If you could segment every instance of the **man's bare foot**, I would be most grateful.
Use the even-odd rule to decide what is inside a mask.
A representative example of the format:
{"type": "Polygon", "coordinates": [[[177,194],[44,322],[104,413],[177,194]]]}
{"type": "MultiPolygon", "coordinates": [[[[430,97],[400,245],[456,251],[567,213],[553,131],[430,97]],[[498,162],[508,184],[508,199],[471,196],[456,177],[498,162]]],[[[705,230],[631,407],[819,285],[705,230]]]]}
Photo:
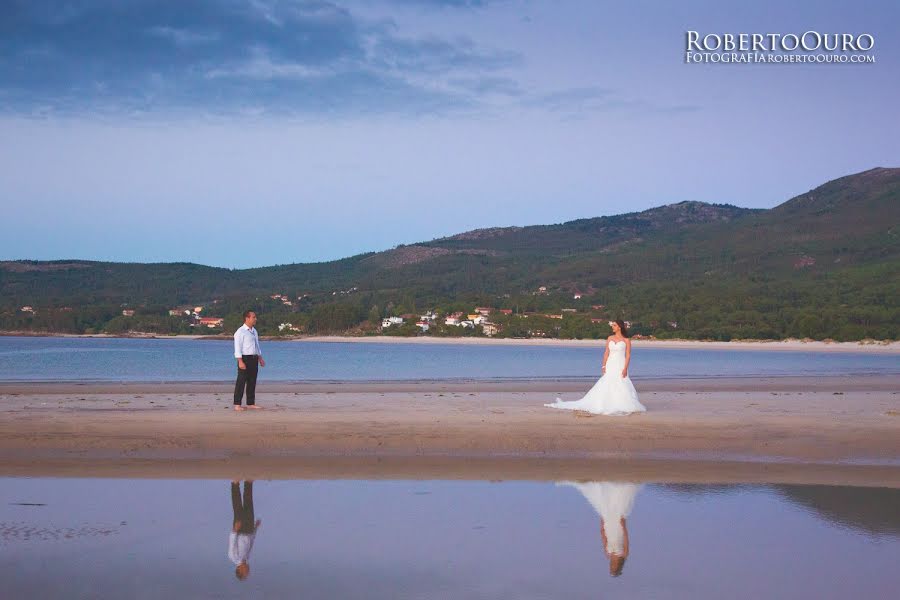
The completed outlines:
{"type": "Polygon", "coordinates": [[[252,409],[260,409],[264,408],[262,406],[254,405],[249,405],[245,408],[252,409]]]}
{"type": "Polygon", "coordinates": [[[235,411],[242,411],[246,409],[244,407],[239,405],[235,405],[234,408],[235,411]]]}

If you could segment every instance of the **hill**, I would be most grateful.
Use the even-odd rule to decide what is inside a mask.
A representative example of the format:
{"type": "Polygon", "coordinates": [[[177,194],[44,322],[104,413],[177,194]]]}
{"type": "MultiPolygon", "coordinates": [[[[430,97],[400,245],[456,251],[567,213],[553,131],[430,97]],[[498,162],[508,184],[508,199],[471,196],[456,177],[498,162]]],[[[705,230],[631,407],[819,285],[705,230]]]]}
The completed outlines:
{"type": "MultiPolygon", "coordinates": [[[[634,213],[577,220],[559,224],[483,229],[330,262],[232,270],[185,263],[141,264],[80,261],[9,261],[0,263],[0,328],[83,332],[145,328],[160,332],[192,330],[182,319],[162,319],[170,306],[205,305],[232,323],[242,306],[253,305],[266,315],[264,330],[285,319],[306,332],[372,332],[384,316],[429,310],[470,311],[475,304],[512,309],[518,316],[501,317],[502,335],[599,336],[606,326],[589,320],[625,316],[644,334],[725,339],[736,337],[896,338],[898,325],[897,284],[900,276],[900,169],[878,168],[834,180],[767,210],[685,201],[634,213]],[[571,309],[559,323],[543,320],[542,314],[557,314],[564,308],[571,309]],[[121,317],[122,305],[137,311],[130,321],[121,317]],[[291,297],[291,305],[270,297],[277,293],[291,297]],[[34,307],[36,314],[22,313],[22,306],[34,307]],[[535,316],[525,325],[524,313],[535,316]]],[[[452,335],[471,332],[434,327],[430,333],[452,335]]],[[[398,333],[414,334],[415,326],[395,328],[398,333]]]]}

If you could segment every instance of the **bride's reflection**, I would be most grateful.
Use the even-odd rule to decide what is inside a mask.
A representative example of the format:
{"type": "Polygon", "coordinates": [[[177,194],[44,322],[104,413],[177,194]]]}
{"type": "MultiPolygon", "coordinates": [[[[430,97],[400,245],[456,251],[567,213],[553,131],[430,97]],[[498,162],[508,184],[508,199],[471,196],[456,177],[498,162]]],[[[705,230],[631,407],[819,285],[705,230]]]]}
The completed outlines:
{"type": "Polygon", "coordinates": [[[243,497],[241,493],[239,481],[231,481],[231,496],[233,511],[233,522],[229,538],[228,557],[236,565],[235,574],[240,581],[246,579],[250,574],[249,558],[261,520],[255,520],[253,501],[253,480],[244,481],[243,497]]]}
{"type": "Polygon", "coordinates": [[[570,486],[579,490],[600,516],[600,531],[605,553],[609,560],[610,575],[616,577],[622,574],[625,562],[629,555],[629,539],[626,521],[632,510],[635,498],[641,486],[638,484],[626,482],[565,482],[557,482],[557,485],[570,486]]]}

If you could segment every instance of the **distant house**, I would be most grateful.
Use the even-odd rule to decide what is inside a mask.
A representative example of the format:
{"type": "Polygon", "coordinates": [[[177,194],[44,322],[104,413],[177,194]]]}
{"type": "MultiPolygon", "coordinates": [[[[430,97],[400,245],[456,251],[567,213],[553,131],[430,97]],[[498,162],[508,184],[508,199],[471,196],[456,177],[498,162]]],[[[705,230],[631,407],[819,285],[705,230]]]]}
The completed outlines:
{"type": "Polygon", "coordinates": [[[464,328],[474,328],[475,325],[474,325],[473,321],[469,320],[465,320],[460,322],[460,326],[464,328]]]}
{"type": "Polygon", "coordinates": [[[475,325],[481,325],[487,322],[487,318],[483,315],[479,314],[473,319],[472,320],[475,325]]]}
{"type": "Polygon", "coordinates": [[[577,300],[582,298],[582,294],[580,293],[576,293],[573,295],[573,299],[577,300]]]}
{"type": "Polygon", "coordinates": [[[553,319],[562,319],[564,315],[560,314],[547,314],[543,316],[553,319]]]}
{"type": "Polygon", "coordinates": [[[394,325],[398,325],[403,324],[404,318],[400,317],[396,317],[392,316],[393,317],[387,317],[382,320],[382,328],[386,328],[390,327],[394,325]]]}
{"type": "Polygon", "coordinates": [[[482,330],[485,335],[490,336],[496,335],[500,330],[499,326],[493,323],[489,322],[482,322],[482,330]]]}
{"type": "Polygon", "coordinates": [[[513,312],[513,310],[511,309],[500,309],[500,312],[505,315],[511,315],[513,312]]]}
{"type": "Polygon", "coordinates": [[[429,311],[425,314],[420,316],[420,320],[425,321],[432,322],[436,320],[437,316],[433,311],[429,311]]]}
{"type": "Polygon", "coordinates": [[[445,320],[445,325],[450,326],[459,326],[460,324],[460,318],[457,316],[448,316],[445,320]]]}
{"type": "Polygon", "coordinates": [[[224,323],[224,318],[210,317],[204,317],[199,319],[199,324],[208,328],[214,328],[223,327],[224,323]]]}
{"type": "Polygon", "coordinates": [[[541,286],[538,288],[538,292],[541,293],[547,293],[547,287],[545,286],[541,286]]]}
{"type": "Polygon", "coordinates": [[[676,321],[669,321],[668,323],[669,327],[673,328],[674,329],[678,328],[678,322],[676,321]]]}
{"type": "Polygon", "coordinates": [[[283,301],[282,299],[282,304],[286,306],[292,306],[292,301],[288,299],[284,299],[283,301]]]}
{"type": "Polygon", "coordinates": [[[480,314],[478,313],[474,313],[472,314],[468,314],[467,316],[467,320],[473,320],[480,316],[480,314]]]}
{"type": "Polygon", "coordinates": [[[193,312],[197,314],[201,313],[203,311],[203,307],[201,306],[197,306],[193,308],[193,312]]]}
{"type": "Polygon", "coordinates": [[[25,312],[34,314],[35,312],[34,308],[31,306],[23,306],[20,310],[21,312],[25,312]]]}
{"type": "Polygon", "coordinates": [[[126,317],[131,317],[135,315],[135,310],[131,309],[126,309],[122,310],[122,315],[126,317]]]}
{"type": "Polygon", "coordinates": [[[476,313],[487,316],[488,315],[489,315],[493,312],[493,308],[487,307],[476,307],[475,310],[476,313]]]}
{"type": "Polygon", "coordinates": [[[183,314],[182,310],[178,309],[169,309],[168,311],[168,315],[171,316],[180,316],[183,314]]]}
{"type": "Polygon", "coordinates": [[[573,313],[577,312],[577,309],[573,308],[565,308],[561,309],[561,312],[568,312],[573,313]]]}
{"type": "Polygon", "coordinates": [[[270,298],[274,300],[279,300],[283,297],[282,296],[281,294],[275,294],[270,296],[270,298]]]}
{"type": "Polygon", "coordinates": [[[281,323],[278,327],[279,331],[285,331],[285,330],[293,332],[298,332],[301,330],[295,326],[291,323],[281,323]]]}
{"type": "Polygon", "coordinates": [[[601,304],[595,304],[597,305],[593,305],[590,307],[594,310],[603,310],[605,307],[605,305],[601,304]]]}
{"type": "Polygon", "coordinates": [[[430,323],[427,321],[421,320],[416,323],[416,326],[420,328],[423,332],[427,332],[428,331],[430,327],[430,323]]]}

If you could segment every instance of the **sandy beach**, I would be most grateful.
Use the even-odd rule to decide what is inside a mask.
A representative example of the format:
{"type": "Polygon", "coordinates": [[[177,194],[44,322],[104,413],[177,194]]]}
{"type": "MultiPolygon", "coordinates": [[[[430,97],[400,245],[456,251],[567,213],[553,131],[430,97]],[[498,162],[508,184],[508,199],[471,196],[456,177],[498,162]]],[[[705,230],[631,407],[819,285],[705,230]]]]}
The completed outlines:
{"type": "Polygon", "coordinates": [[[856,376],[657,380],[635,381],[649,412],[625,417],[606,417],[543,408],[542,403],[579,397],[591,383],[578,381],[315,383],[260,383],[258,401],[266,409],[239,413],[231,410],[230,383],[128,384],[0,383],[0,476],[41,476],[327,478],[335,477],[512,479],[615,478],[648,481],[815,483],[900,487],[900,386],[895,376],[856,376]]]}

